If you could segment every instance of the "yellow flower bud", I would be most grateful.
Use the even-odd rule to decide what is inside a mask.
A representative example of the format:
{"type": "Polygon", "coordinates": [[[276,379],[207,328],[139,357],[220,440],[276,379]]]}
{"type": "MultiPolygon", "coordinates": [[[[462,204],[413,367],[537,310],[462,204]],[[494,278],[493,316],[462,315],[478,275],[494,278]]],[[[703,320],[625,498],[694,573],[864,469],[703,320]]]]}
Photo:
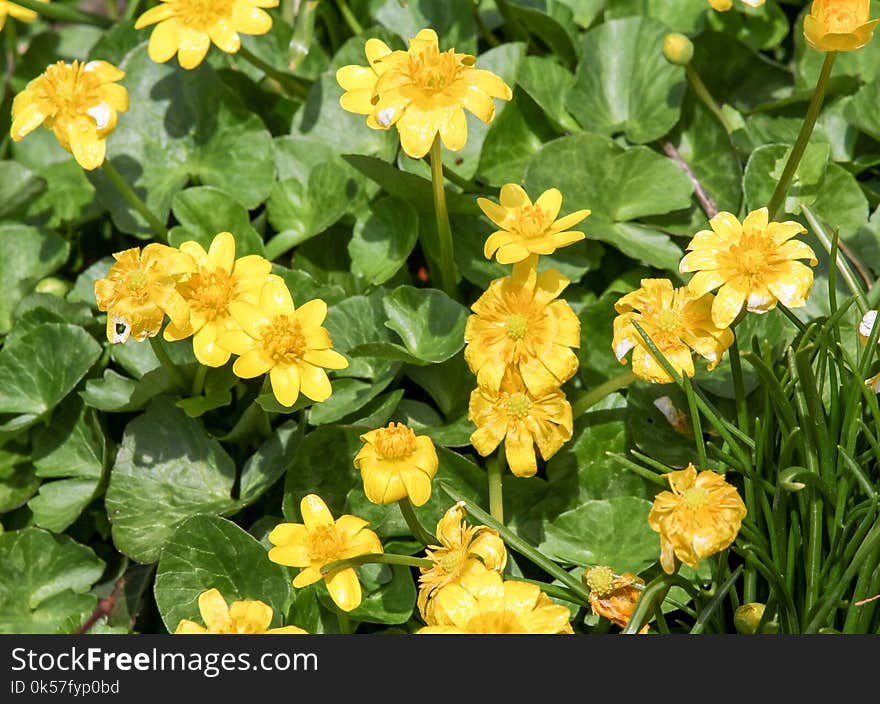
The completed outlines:
{"type": "Polygon", "coordinates": [[[679,33],[668,33],[664,39],[662,49],[665,58],[671,63],[677,65],[686,65],[693,59],[694,47],[691,41],[686,35],[679,33]]]}
{"type": "Polygon", "coordinates": [[[39,281],[35,287],[35,291],[39,293],[45,293],[54,295],[60,297],[64,297],[71,288],[71,283],[57,277],[45,277],[39,281]]]}

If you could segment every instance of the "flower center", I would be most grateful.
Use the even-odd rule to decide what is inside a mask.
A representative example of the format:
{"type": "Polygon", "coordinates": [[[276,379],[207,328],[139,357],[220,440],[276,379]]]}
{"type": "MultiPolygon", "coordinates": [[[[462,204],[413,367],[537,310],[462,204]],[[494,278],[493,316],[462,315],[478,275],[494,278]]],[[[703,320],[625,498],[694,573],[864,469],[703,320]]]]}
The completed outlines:
{"type": "Polygon", "coordinates": [[[182,292],[192,308],[206,317],[209,321],[229,316],[228,307],[235,294],[235,282],[224,269],[218,268],[211,271],[203,270],[190,278],[182,292]]]}
{"type": "Polygon", "coordinates": [[[516,393],[509,396],[505,403],[507,412],[508,414],[517,418],[522,418],[527,415],[531,404],[529,398],[523,393],[516,393]]]}
{"type": "Polygon", "coordinates": [[[412,429],[401,423],[390,423],[387,428],[380,429],[374,441],[374,445],[379,455],[385,459],[398,459],[409,455],[415,451],[416,443],[416,436],[412,429]]]}
{"type": "Polygon", "coordinates": [[[516,313],[509,316],[506,321],[505,326],[506,333],[509,338],[513,340],[520,340],[526,335],[527,329],[527,319],[521,314],[516,313]]]}
{"type": "Polygon", "coordinates": [[[306,342],[302,331],[300,322],[285,315],[279,315],[274,318],[271,323],[262,327],[259,331],[265,349],[273,361],[277,363],[293,363],[299,361],[306,349],[306,342]]]}
{"type": "Polygon", "coordinates": [[[677,311],[667,309],[660,312],[657,317],[656,325],[661,331],[669,333],[678,329],[681,324],[681,316],[677,311]]]}
{"type": "Polygon", "coordinates": [[[88,110],[101,102],[100,90],[100,82],[95,75],[85,70],[85,64],[75,61],[69,66],[60,61],[47,68],[44,76],[43,89],[47,100],[57,109],[59,117],[70,117],[83,114],[88,110]]]}
{"type": "Polygon", "coordinates": [[[847,33],[851,32],[860,24],[856,13],[854,9],[850,7],[828,7],[825,10],[822,22],[828,32],[833,33],[847,33]]]}
{"type": "Polygon", "coordinates": [[[307,549],[309,556],[313,562],[320,563],[326,563],[334,561],[338,558],[342,548],[335,525],[321,525],[309,531],[307,539],[307,549]]]}
{"type": "Polygon", "coordinates": [[[466,67],[466,62],[456,58],[453,48],[441,53],[436,46],[430,46],[417,53],[410,53],[408,71],[411,82],[427,92],[432,93],[440,92],[452,84],[457,78],[462,68],[466,67]]]}
{"type": "Polygon", "coordinates": [[[527,237],[536,237],[544,235],[551,225],[551,219],[548,213],[536,205],[531,205],[522,207],[517,215],[516,226],[518,232],[527,237]]]}
{"type": "Polygon", "coordinates": [[[683,498],[684,504],[690,508],[695,509],[702,507],[707,502],[708,494],[705,489],[698,487],[692,487],[683,492],[683,498]]]}
{"type": "Polygon", "coordinates": [[[440,567],[448,574],[454,572],[459,566],[461,559],[461,550],[449,550],[446,554],[439,562],[440,567]]]}
{"type": "Polygon", "coordinates": [[[231,18],[234,0],[177,0],[173,4],[176,18],[183,24],[195,29],[205,29],[209,26],[214,25],[218,20],[231,18]]]}
{"type": "Polygon", "coordinates": [[[148,283],[148,278],[145,272],[139,269],[135,269],[127,274],[126,279],[126,286],[134,293],[140,292],[148,283]]]}
{"type": "Polygon", "coordinates": [[[607,596],[612,590],[614,578],[612,569],[607,566],[597,566],[587,571],[585,575],[585,580],[590,591],[600,597],[607,596]]]}

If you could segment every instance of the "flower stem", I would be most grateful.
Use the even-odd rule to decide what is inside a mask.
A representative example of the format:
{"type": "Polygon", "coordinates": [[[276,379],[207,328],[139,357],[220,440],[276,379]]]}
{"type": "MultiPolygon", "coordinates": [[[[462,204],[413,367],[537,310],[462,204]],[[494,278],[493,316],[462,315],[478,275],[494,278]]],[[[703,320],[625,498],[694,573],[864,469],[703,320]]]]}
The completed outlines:
{"type": "Polygon", "coordinates": [[[347,0],[336,0],[337,8],[351,31],[357,36],[363,34],[364,29],[357,19],[346,1],[347,0]]]}
{"type": "Polygon", "coordinates": [[[686,65],[686,75],[694,92],[698,98],[715,116],[728,134],[734,133],[734,128],[724,114],[722,110],[691,63],[686,65]]]}
{"type": "Polygon", "coordinates": [[[414,537],[425,545],[434,545],[438,541],[422,525],[415,513],[414,507],[408,495],[398,501],[400,509],[414,537]]]}
{"type": "Polygon", "coordinates": [[[310,89],[308,84],[292,74],[286,73],[275,68],[252,53],[242,45],[237,53],[237,55],[265,73],[269,77],[277,82],[286,93],[303,101],[307,99],[310,89]]]}
{"type": "Polygon", "coordinates": [[[186,389],[186,382],[184,376],[171,359],[164,348],[158,336],[151,336],[149,339],[152,350],[173,383],[181,389],[186,389]]]}
{"type": "Polygon", "coordinates": [[[434,202],[439,246],[440,283],[443,291],[452,298],[456,298],[456,288],[452,233],[449,221],[445,192],[440,138],[438,134],[435,138],[430,151],[430,156],[434,202]]]}
{"type": "Polygon", "coordinates": [[[163,242],[167,242],[167,228],[155,215],[122,176],[109,159],[105,159],[101,168],[104,173],[123,197],[145,220],[158,238],[163,242]]]}
{"type": "Polygon", "coordinates": [[[503,497],[503,477],[504,467],[506,460],[503,453],[503,449],[499,448],[498,453],[487,462],[487,473],[489,497],[490,515],[503,526],[504,520],[503,497]]]}
{"type": "Polygon", "coordinates": [[[205,365],[199,364],[199,365],[194,376],[190,394],[191,397],[201,396],[203,394],[207,370],[208,369],[205,365]]]}
{"type": "Polygon", "coordinates": [[[580,396],[572,405],[573,418],[576,418],[583,414],[591,407],[612,393],[629,385],[638,378],[630,369],[612,378],[580,396]]]}
{"type": "Polygon", "coordinates": [[[133,20],[139,9],[141,4],[141,0],[131,0],[126,4],[126,8],[123,17],[124,20],[127,21],[133,20]]]}
{"type": "Polygon", "coordinates": [[[16,0],[15,5],[31,10],[48,19],[92,25],[104,28],[110,28],[114,22],[108,17],[82,11],[68,5],[59,3],[46,3],[35,0],[16,0]]]}
{"type": "Polygon", "coordinates": [[[356,567],[365,564],[373,563],[431,568],[435,563],[427,558],[420,558],[407,555],[402,555],[390,553],[367,553],[350,558],[329,563],[321,568],[322,575],[326,575],[332,572],[350,567],[356,567]]]}
{"type": "Polygon", "coordinates": [[[818,81],[798,136],[783,170],[782,174],[768,205],[769,218],[772,222],[781,207],[814,128],[818,116],[822,106],[828,82],[836,56],[836,52],[827,52],[825,58],[818,81]]]}

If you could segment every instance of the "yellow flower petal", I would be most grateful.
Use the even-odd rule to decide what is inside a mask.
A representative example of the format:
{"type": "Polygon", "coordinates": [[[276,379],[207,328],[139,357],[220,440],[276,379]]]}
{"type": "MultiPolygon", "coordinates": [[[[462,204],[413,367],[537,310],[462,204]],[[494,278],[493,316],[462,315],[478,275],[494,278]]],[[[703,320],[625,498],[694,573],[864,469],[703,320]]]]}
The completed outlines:
{"type": "Polygon", "coordinates": [[[205,31],[199,31],[184,25],[180,30],[178,49],[178,61],[180,66],[185,69],[190,70],[196,68],[204,59],[210,47],[211,42],[210,37],[205,31]]]}
{"type": "Polygon", "coordinates": [[[210,589],[200,594],[198,600],[199,610],[204,621],[209,630],[216,631],[225,630],[229,628],[230,620],[230,615],[227,603],[218,589],[210,589]]]}
{"type": "Polygon", "coordinates": [[[166,62],[176,54],[181,40],[181,27],[176,19],[169,19],[161,22],[155,27],[151,34],[148,47],[148,52],[151,59],[157,63],[162,63],[166,62]]]}
{"type": "Polygon", "coordinates": [[[267,33],[272,27],[272,17],[264,11],[255,7],[249,7],[243,3],[236,3],[233,8],[231,15],[231,21],[233,26],[237,32],[253,35],[261,35],[267,33]]]}
{"type": "Polygon", "coordinates": [[[231,356],[229,351],[217,344],[217,327],[213,324],[206,325],[194,335],[193,342],[193,351],[198,361],[202,364],[209,367],[220,367],[226,364],[231,356]]]}
{"type": "Polygon", "coordinates": [[[255,600],[240,600],[233,603],[229,609],[230,618],[237,633],[256,634],[263,634],[272,622],[273,611],[270,606],[261,601],[255,600]]]}
{"type": "Polygon", "coordinates": [[[306,396],[312,400],[318,402],[322,402],[328,399],[332,393],[332,387],[326,372],[321,368],[308,363],[304,363],[298,367],[299,375],[299,390],[306,396]]]}
{"type": "Polygon", "coordinates": [[[178,625],[175,631],[175,634],[207,634],[207,629],[199,624],[190,620],[181,620],[178,625]]]}
{"type": "Polygon", "coordinates": [[[314,494],[304,496],[300,503],[300,512],[307,530],[312,531],[321,526],[329,526],[335,524],[332,516],[325,502],[318,496],[314,494]]]}
{"type": "Polygon", "coordinates": [[[279,403],[285,406],[290,407],[295,404],[300,392],[301,377],[299,367],[292,365],[279,366],[277,365],[271,368],[270,373],[270,379],[273,392],[279,403]]]}
{"type": "Polygon", "coordinates": [[[260,349],[252,349],[247,351],[234,362],[233,369],[234,373],[241,378],[248,379],[257,377],[266,373],[273,369],[274,362],[269,358],[260,349]]]}
{"type": "Polygon", "coordinates": [[[346,568],[332,573],[325,576],[326,585],[332,599],[342,611],[350,611],[360,605],[362,597],[361,586],[354,568],[346,568]]]}

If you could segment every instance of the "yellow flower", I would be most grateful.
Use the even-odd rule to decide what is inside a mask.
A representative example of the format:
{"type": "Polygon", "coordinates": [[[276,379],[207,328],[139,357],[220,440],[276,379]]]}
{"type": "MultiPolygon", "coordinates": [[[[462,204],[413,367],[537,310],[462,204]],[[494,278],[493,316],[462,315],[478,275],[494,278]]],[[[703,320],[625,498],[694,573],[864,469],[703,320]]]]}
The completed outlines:
{"type": "MultiPolygon", "coordinates": [[[[588,570],[584,573],[583,580],[589,589],[589,601],[593,614],[605,617],[622,628],[626,626],[635,608],[637,602],[645,585],[644,581],[632,573],[625,573],[621,575],[614,575],[610,567],[604,566],[598,566],[588,570]]],[[[642,634],[647,633],[649,628],[647,624],[638,632],[642,634]]]]}
{"type": "Polygon", "coordinates": [[[875,28],[880,20],[870,20],[870,0],[814,0],[809,14],[804,19],[804,36],[809,46],[820,51],[853,51],[861,48],[870,42],[875,28]]]}
{"type": "Polygon", "coordinates": [[[488,237],[484,246],[484,256],[490,260],[494,254],[500,264],[510,264],[522,261],[534,254],[549,255],[555,250],[586,238],[583,232],[569,230],[590,215],[591,210],[579,210],[561,218],[557,219],[562,203],[562,194],[554,187],[542,193],[534,204],[521,186],[509,182],[500,189],[499,204],[485,198],[477,198],[478,206],[500,229],[488,237]]]}
{"type": "Polygon", "coordinates": [[[180,620],[174,634],[306,634],[306,631],[293,625],[269,629],[274,611],[270,606],[259,600],[240,600],[228,605],[219,590],[213,588],[200,594],[198,601],[201,616],[207,628],[191,620],[180,620]]]}
{"type": "Polygon", "coordinates": [[[626,355],[632,350],[632,368],[637,377],[653,383],[669,383],[674,381],[653,355],[632,323],[637,322],[677,372],[684,372],[691,378],[694,374],[692,351],[709,360],[708,370],[712,370],[720,361],[723,354],[733,342],[734,336],[729,328],[719,328],[714,324],[711,313],[714,295],[704,294],[698,298],[691,295],[687,287],[674,288],[668,279],[642,279],[640,288],[622,297],[615,305],[618,314],[613,323],[614,335],[611,346],[618,360],[624,365],[626,355]]]}
{"type": "Polygon", "coordinates": [[[504,440],[507,462],[513,474],[520,477],[533,476],[537,470],[535,443],[545,461],[553,456],[572,436],[573,422],[571,407],[562,391],[555,389],[543,395],[538,396],[531,394],[518,375],[508,374],[502,382],[498,391],[482,387],[475,388],[470,397],[468,418],[478,427],[470,437],[471,443],[480,455],[487,456],[504,440]]]}
{"type": "Polygon", "coordinates": [[[48,66],[44,73],[29,82],[24,90],[15,97],[12,108],[11,138],[18,142],[42,124],[53,131],[63,148],[72,153],[77,162],[86,170],[94,170],[104,163],[106,151],[106,138],[117,125],[117,112],[128,111],[129,99],[127,90],[117,83],[126,74],[105,61],[75,62],[69,64],[59,61],[48,66]]]}
{"type": "Polygon", "coordinates": [[[808,259],[814,267],[817,263],[814,252],[806,243],[792,238],[807,231],[798,222],[768,222],[767,207],[749,213],[742,223],[731,213],[721,212],[710,220],[711,230],[700,230],[688,245],[689,252],[680,262],[680,273],[697,272],[687,285],[694,299],[720,287],[712,306],[712,317],[717,328],[726,328],[733,322],[745,304],[749,312],[764,313],[773,309],[779,301],[788,307],[803,307],[813,285],[813,272],[797,259],[808,259]]]}
{"type": "Polygon", "coordinates": [[[553,603],[535,584],[513,580],[504,581],[498,571],[478,566],[464,574],[460,582],[447,585],[438,591],[429,601],[425,618],[427,625],[419,630],[418,634],[548,634],[573,633],[570,621],[570,612],[567,607],[553,603]]]}
{"type": "Polygon", "coordinates": [[[354,466],[360,470],[367,498],[373,503],[388,504],[402,499],[408,496],[414,505],[420,506],[426,503],[430,497],[432,488],[431,481],[438,469],[438,457],[432,440],[427,436],[417,436],[406,424],[392,422],[385,428],[380,428],[361,435],[360,439],[365,443],[354,459],[354,466]]]}
{"type": "Polygon", "coordinates": [[[230,304],[237,301],[243,301],[255,304],[259,303],[259,294],[271,271],[271,262],[255,254],[235,260],[235,239],[231,233],[223,232],[215,236],[207,252],[195,241],[183,242],[179,250],[193,258],[195,270],[177,285],[177,289],[189,306],[190,316],[188,325],[180,328],[171,323],[164,331],[164,338],[169,341],[177,341],[193,336],[193,349],[196,357],[201,364],[212,367],[222,366],[230,359],[230,353],[216,343],[220,333],[238,328],[229,311],[230,304]]]}
{"type": "Polygon", "coordinates": [[[176,327],[185,327],[189,320],[189,310],[185,300],[176,289],[177,282],[191,270],[191,259],[177,250],[162,244],[150,243],[142,251],[137,247],[115,253],[113,257],[117,261],[109,268],[106,278],[95,280],[94,287],[98,309],[107,312],[106,336],[110,343],[124,343],[131,336],[136,341],[140,342],[157,334],[161,327],[166,313],[176,327]]]}
{"type": "Polygon", "coordinates": [[[660,533],[661,552],[660,563],[666,573],[671,574],[675,571],[675,557],[694,569],[702,559],[726,548],[733,543],[739,531],[741,523],[746,514],[746,508],[735,487],[727,483],[725,477],[709,470],[699,472],[691,464],[685,469],[665,474],[673,491],[664,491],[656,495],[648,519],[651,528],[660,533]]]}
{"type": "Polygon", "coordinates": [[[322,325],[327,313],[327,305],[322,299],[313,299],[296,309],[290,293],[282,278],[270,275],[260,291],[259,306],[241,300],[230,302],[229,310],[240,329],[221,332],[216,343],[238,357],[233,366],[234,373],[241,378],[252,378],[269,372],[274,395],[281,405],[293,406],[301,392],[313,401],[324,401],[332,394],[331,384],[323,368],[343,369],[348,366],[347,360],[332,348],[330,334],[322,325]]]}
{"type": "Polygon", "coordinates": [[[435,563],[431,568],[420,568],[418,606],[424,619],[426,612],[426,608],[429,600],[437,591],[450,584],[459,582],[464,574],[475,567],[484,567],[502,573],[507,561],[506,547],[495,529],[484,526],[470,526],[464,521],[465,511],[463,502],[459,502],[447,511],[437,524],[436,535],[440,545],[431,545],[426,548],[426,556],[435,563]]]}
{"type": "MultiPolygon", "coordinates": [[[[490,71],[475,68],[476,57],[451,50],[439,52],[437,33],[430,29],[423,29],[411,40],[408,51],[395,51],[376,59],[378,80],[375,85],[372,100],[374,107],[367,120],[368,126],[377,130],[397,127],[403,149],[410,157],[421,158],[429,151],[437,134],[447,148],[456,151],[464,147],[467,137],[467,125],[464,108],[486,123],[492,122],[495,114],[494,97],[510,101],[513,92],[502,79],[490,71]]],[[[355,106],[365,108],[362,101],[355,106]]]]}
{"type": "Polygon", "coordinates": [[[272,27],[272,17],[260,8],[270,8],[279,5],[278,0],[160,0],[159,4],[143,13],[136,22],[135,30],[158,23],[151,35],[148,48],[150,58],[157,63],[164,63],[177,54],[179,65],[185,69],[193,69],[203,61],[212,42],[225,53],[237,53],[240,48],[240,34],[259,35],[267,33],[272,27]]]}
{"type": "Polygon", "coordinates": [[[379,76],[388,68],[388,64],[380,60],[393,53],[391,49],[382,41],[371,37],[365,44],[365,54],[370,66],[347,65],[338,69],[336,73],[337,82],[346,91],[340,98],[340,105],[344,109],[355,114],[370,115],[375,112],[374,90],[379,76]]]}
{"type": "Polygon", "coordinates": [[[578,359],[572,349],[580,346],[580,322],[567,302],[557,298],[570,282],[556,270],[548,270],[538,274],[533,267],[514,269],[514,275],[495,280],[471,307],[475,314],[468,317],[464,337],[467,344],[464,357],[470,368],[477,376],[477,384],[497,392],[507,369],[518,371],[530,393],[540,396],[551,392],[573,376],[578,368],[578,359]]]}
{"type": "Polygon", "coordinates": [[[323,500],[315,494],[309,494],[302,499],[300,506],[303,524],[281,523],[272,530],[267,539],[275,546],[268,552],[269,560],[283,565],[303,568],[293,580],[293,587],[301,588],[324,579],[329,593],[336,605],[344,611],[351,611],[361,603],[362,595],[360,584],[354,567],[348,567],[323,574],[322,568],[333,562],[370,553],[383,553],[383,548],[377,534],[366,527],[369,522],[352,515],[342,515],[335,521],[323,500]]]}
{"type": "MultiPolygon", "coordinates": [[[[0,1],[0,32],[4,27],[8,16],[23,22],[33,22],[38,18],[38,13],[32,10],[20,6],[13,2],[0,1]]],[[[37,0],[48,4],[49,0],[37,0]]]]}

